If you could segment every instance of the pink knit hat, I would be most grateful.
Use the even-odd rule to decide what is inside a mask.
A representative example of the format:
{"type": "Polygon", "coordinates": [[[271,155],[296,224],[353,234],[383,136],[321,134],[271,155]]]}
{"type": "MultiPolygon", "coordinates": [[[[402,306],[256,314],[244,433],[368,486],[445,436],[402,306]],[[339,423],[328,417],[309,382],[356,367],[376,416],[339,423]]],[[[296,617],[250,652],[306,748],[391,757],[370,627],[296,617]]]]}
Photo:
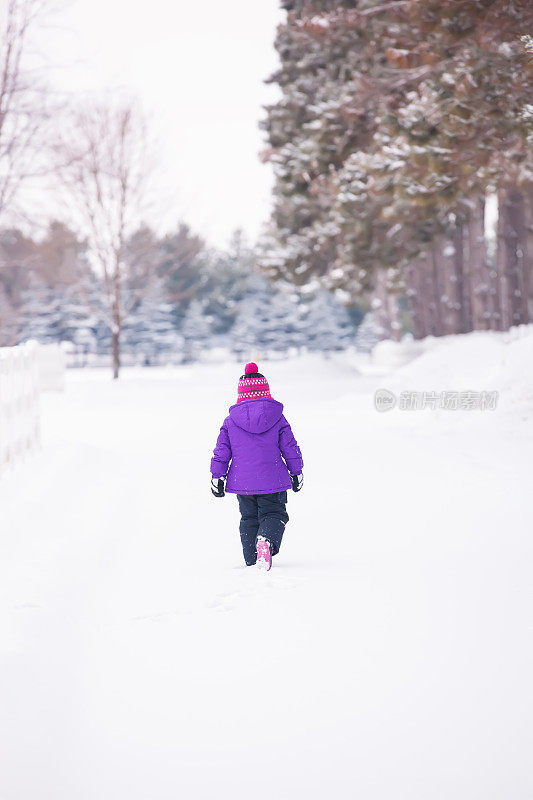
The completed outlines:
{"type": "Polygon", "coordinates": [[[240,377],[238,384],[238,403],[244,400],[271,398],[268,382],[265,377],[258,372],[257,364],[251,362],[245,365],[245,374],[240,377]]]}

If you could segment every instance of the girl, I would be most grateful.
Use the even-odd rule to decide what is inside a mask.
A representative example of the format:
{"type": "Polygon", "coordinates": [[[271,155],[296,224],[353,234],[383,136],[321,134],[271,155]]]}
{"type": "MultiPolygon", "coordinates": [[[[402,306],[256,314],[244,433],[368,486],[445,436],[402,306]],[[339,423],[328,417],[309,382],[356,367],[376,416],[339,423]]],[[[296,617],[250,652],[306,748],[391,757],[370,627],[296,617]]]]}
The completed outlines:
{"type": "Polygon", "coordinates": [[[223,497],[226,491],[237,494],[241,516],[240,534],[245,562],[249,566],[257,563],[258,567],[270,570],[272,556],[278,553],[285,526],[289,518],[286,510],[287,490],[292,487],[297,493],[303,486],[303,462],[300,449],[283,414],[283,405],[271,397],[268,383],[254,362],[247,364],[238,384],[238,402],[232,406],[220,430],[211,464],[211,486],[214,497],[223,497]]]}

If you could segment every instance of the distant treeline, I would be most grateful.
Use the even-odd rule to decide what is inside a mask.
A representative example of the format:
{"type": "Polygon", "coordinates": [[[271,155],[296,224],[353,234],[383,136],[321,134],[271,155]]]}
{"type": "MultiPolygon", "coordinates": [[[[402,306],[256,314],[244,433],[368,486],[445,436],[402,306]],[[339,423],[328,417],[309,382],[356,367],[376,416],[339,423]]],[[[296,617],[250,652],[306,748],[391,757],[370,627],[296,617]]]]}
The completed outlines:
{"type": "MultiPolygon", "coordinates": [[[[258,254],[237,231],[226,251],[213,251],[183,223],[174,233],[159,238],[147,227],[140,228],[127,242],[122,270],[121,300],[122,304],[121,353],[140,363],[152,364],[196,360],[205,349],[222,346],[239,355],[297,350],[334,351],[353,344],[362,313],[358,307],[345,308],[336,297],[316,284],[300,288],[285,283],[271,284],[257,269],[258,254]]],[[[89,360],[86,355],[110,356],[112,323],[106,316],[104,277],[91,267],[89,252],[84,242],[62,223],[52,221],[44,238],[34,239],[14,229],[0,231],[0,345],[7,346],[34,339],[44,343],[57,342],[70,343],[81,364],[89,360]]],[[[370,329],[370,339],[379,337],[370,329]]]]}

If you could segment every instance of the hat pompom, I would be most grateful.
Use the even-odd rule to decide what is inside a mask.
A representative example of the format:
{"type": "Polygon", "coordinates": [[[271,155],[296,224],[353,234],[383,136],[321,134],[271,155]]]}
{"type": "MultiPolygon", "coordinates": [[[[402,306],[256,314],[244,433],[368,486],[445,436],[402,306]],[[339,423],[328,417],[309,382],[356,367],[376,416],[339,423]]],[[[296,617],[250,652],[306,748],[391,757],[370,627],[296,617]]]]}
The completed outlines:
{"type": "Polygon", "coordinates": [[[259,372],[258,371],[258,367],[256,363],[252,362],[249,363],[245,365],[245,374],[250,374],[259,372]]]}

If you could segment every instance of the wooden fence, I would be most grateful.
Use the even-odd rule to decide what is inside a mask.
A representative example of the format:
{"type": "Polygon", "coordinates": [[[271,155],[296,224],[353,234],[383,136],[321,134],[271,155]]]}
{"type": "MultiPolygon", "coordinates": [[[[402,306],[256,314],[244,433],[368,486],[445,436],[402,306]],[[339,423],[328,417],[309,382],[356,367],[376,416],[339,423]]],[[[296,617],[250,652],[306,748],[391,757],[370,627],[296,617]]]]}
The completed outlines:
{"type": "Polygon", "coordinates": [[[33,342],[14,347],[0,348],[0,474],[7,468],[22,458],[28,453],[37,449],[40,442],[39,387],[39,345],[33,342]]]}

